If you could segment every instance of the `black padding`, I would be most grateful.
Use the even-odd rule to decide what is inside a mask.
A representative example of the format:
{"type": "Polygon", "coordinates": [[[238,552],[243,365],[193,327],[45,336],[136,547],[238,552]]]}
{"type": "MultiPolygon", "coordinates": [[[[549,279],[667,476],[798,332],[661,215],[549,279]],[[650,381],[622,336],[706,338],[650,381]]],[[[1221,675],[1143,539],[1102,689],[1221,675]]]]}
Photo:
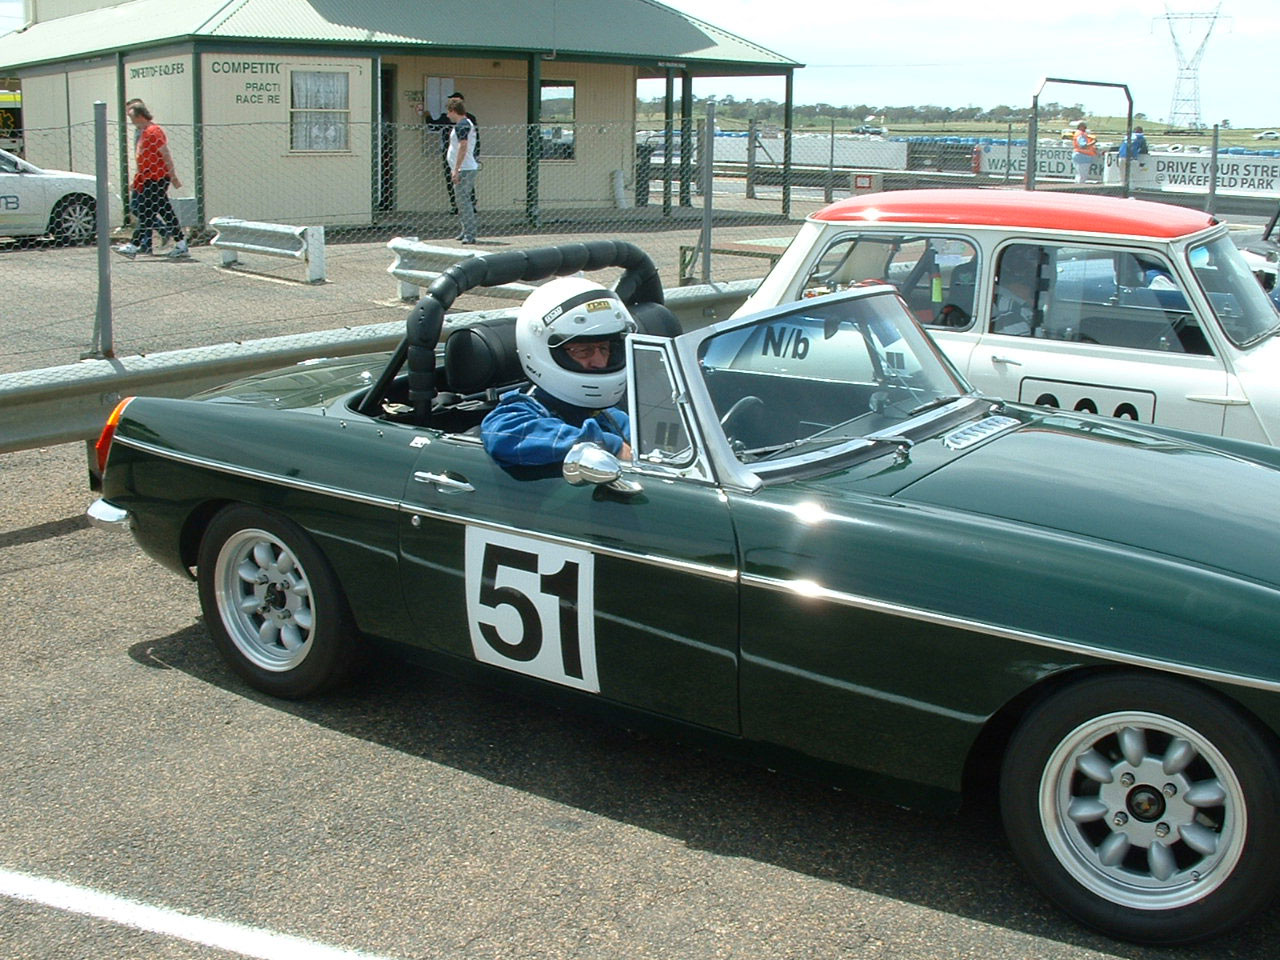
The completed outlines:
{"type": "Polygon", "coordinates": [[[665,304],[652,302],[633,304],[628,310],[637,323],[638,332],[655,336],[672,337],[680,335],[683,331],[679,320],[665,304]]]}
{"type": "Polygon", "coordinates": [[[514,317],[490,323],[461,328],[450,333],[444,345],[445,380],[450,390],[463,394],[471,394],[517,382],[524,379],[516,347],[514,317]]]}
{"type": "Polygon", "coordinates": [[[623,241],[596,240],[521,251],[507,251],[468,258],[453,265],[433,282],[408,316],[406,333],[409,394],[416,422],[428,424],[436,389],[435,348],[440,339],[445,314],[459,295],[475,287],[536,281],[583,271],[620,266],[624,271],[614,290],[628,308],[641,303],[663,303],[664,294],[658,272],[650,257],[636,245],[623,241]]]}

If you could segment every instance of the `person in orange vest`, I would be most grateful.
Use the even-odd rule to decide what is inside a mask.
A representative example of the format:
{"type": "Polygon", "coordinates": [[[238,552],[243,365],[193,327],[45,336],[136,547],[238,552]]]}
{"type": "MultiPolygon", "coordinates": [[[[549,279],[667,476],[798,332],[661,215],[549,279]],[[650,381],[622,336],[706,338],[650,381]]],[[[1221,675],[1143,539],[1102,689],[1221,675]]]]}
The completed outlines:
{"type": "Polygon", "coordinates": [[[1091,166],[1097,158],[1098,153],[1096,137],[1088,131],[1086,122],[1082,121],[1078,124],[1076,133],[1072,136],[1073,160],[1075,166],[1077,183],[1086,183],[1091,166]]]}

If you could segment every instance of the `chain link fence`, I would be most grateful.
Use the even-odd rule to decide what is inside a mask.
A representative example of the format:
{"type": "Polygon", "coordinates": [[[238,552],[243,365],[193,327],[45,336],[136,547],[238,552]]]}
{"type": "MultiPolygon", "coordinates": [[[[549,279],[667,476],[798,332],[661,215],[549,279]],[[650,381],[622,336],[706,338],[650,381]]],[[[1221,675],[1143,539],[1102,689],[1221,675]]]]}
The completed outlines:
{"type": "MultiPolygon", "coordinates": [[[[98,285],[109,284],[114,353],[124,355],[401,320],[408,306],[387,270],[395,259],[386,242],[401,236],[470,253],[563,243],[586,237],[629,239],[651,255],[667,288],[694,282],[722,282],[763,276],[784,250],[807,215],[852,193],[915,186],[1017,185],[1008,164],[976,174],[980,158],[989,165],[1006,156],[1013,136],[1001,141],[946,136],[899,138],[826,130],[796,132],[789,140],[782,130],[762,126],[707,138],[708,119],[675,124],[672,129],[640,130],[630,123],[489,127],[480,117],[477,184],[478,244],[463,248],[444,156],[448,130],[433,124],[360,124],[320,117],[307,122],[184,126],[160,118],[181,184],[169,191],[176,213],[191,239],[190,257],[167,259],[166,237],[156,237],[154,256],[112,257],[108,276],[100,276],[93,243],[61,245],[50,239],[0,242],[0,373],[72,362],[97,345],[98,285]],[[310,285],[294,261],[246,256],[241,266],[226,270],[208,243],[216,217],[325,227],[327,283],[310,285]]],[[[94,132],[91,123],[23,132],[26,157],[43,168],[94,172],[94,132]]],[[[135,225],[128,193],[135,133],[131,124],[107,123],[107,209],[116,244],[128,240],[135,225]]],[[[514,302],[473,290],[458,300],[456,310],[510,308],[514,302]]]]}

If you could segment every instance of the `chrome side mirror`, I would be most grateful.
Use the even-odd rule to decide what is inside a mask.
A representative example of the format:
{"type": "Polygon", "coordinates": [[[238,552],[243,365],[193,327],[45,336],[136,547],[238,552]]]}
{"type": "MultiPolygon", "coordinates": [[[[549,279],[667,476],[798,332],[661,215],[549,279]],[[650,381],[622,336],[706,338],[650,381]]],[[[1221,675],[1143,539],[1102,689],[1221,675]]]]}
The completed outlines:
{"type": "Polygon", "coordinates": [[[605,486],[609,489],[624,495],[633,495],[642,489],[640,484],[622,478],[622,469],[619,459],[593,442],[580,442],[571,448],[564,461],[562,472],[565,480],[572,485],[586,485],[605,486]]]}

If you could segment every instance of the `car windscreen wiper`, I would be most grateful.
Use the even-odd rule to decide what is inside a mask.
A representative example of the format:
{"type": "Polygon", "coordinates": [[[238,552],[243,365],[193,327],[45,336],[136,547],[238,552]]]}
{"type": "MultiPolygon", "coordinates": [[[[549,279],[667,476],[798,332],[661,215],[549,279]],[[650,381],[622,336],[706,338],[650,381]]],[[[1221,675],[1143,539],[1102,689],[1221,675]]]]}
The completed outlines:
{"type": "Polygon", "coordinates": [[[972,396],[971,394],[964,394],[960,395],[947,395],[938,397],[920,404],[908,411],[906,415],[908,418],[938,407],[944,406],[957,400],[972,396]]]}

